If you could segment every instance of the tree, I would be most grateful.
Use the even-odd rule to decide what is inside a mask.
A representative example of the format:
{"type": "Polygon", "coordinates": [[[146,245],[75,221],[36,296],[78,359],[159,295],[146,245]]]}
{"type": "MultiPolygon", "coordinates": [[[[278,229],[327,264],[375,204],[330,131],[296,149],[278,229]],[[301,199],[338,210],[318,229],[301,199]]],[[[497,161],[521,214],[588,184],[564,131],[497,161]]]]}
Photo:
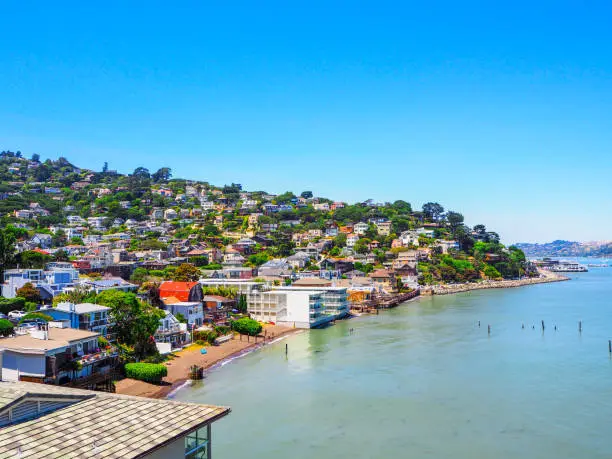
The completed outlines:
{"type": "Polygon", "coordinates": [[[485,225],[481,224],[480,224],[473,226],[473,231],[478,234],[483,235],[486,233],[486,229],[485,225]]]}
{"type": "Polygon", "coordinates": [[[454,235],[458,227],[463,224],[464,220],[464,219],[463,215],[457,212],[451,211],[449,211],[446,217],[450,227],[453,234],[454,235]]]}
{"type": "Polygon", "coordinates": [[[16,290],[16,296],[24,298],[28,302],[32,302],[37,303],[41,301],[40,293],[31,282],[26,283],[20,288],[16,290]]]}
{"type": "Polygon", "coordinates": [[[287,203],[291,202],[291,200],[295,198],[295,195],[290,191],[288,191],[284,193],[277,196],[276,201],[278,203],[287,203]]]}
{"type": "Polygon", "coordinates": [[[4,271],[7,267],[11,265],[14,259],[15,251],[15,236],[8,231],[8,228],[4,229],[0,229],[0,276],[4,276],[4,271]]]}
{"type": "Polygon", "coordinates": [[[150,178],[150,174],[148,169],[143,167],[137,167],[134,171],[132,175],[132,176],[137,178],[148,179],[150,178]]]}
{"type": "Polygon", "coordinates": [[[175,315],[174,313],[175,318],[181,323],[186,323],[188,322],[184,315],[182,313],[178,312],[175,315]]]}
{"type": "Polygon", "coordinates": [[[19,322],[20,324],[27,321],[37,320],[41,320],[45,322],[49,322],[55,320],[50,316],[46,314],[39,312],[29,312],[24,317],[23,316],[19,322]]]}
{"type": "Polygon", "coordinates": [[[115,290],[105,290],[98,295],[97,303],[110,307],[115,326],[113,330],[116,334],[119,343],[133,347],[135,356],[139,359],[157,352],[153,337],[159,325],[159,321],[166,315],[159,309],[145,304],[139,301],[134,293],[115,290]]]}
{"type": "Polygon", "coordinates": [[[31,160],[34,162],[40,162],[40,155],[35,153],[35,154],[32,155],[31,160]]]}
{"type": "Polygon", "coordinates": [[[312,191],[303,191],[300,196],[305,199],[309,199],[313,197],[313,195],[312,191]]]}
{"type": "Polygon", "coordinates": [[[134,270],[134,271],[130,277],[130,281],[131,281],[138,284],[142,284],[146,280],[148,276],[148,272],[145,268],[139,267],[134,270]]]}
{"type": "Polygon", "coordinates": [[[410,203],[407,202],[402,200],[397,200],[392,204],[392,208],[396,210],[399,214],[409,214],[413,211],[412,210],[410,203]]]}
{"type": "Polygon", "coordinates": [[[244,334],[254,336],[258,335],[262,329],[262,325],[256,321],[252,319],[246,317],[237,320],[231,323],[231,329],[239,333],[244,334]]]}
{"type": "Polygon", "coordinates": [[[369,239],[363,238],[357,241],[354,246],[354,249],[357,253],[362,254],[368,253],[369,249],[368,245],[370,241],[369,239]]]}
{"type": "Polygon", "coordinates": [[[103,175],[104,174],[108,172],[108,162],[104,162],[102,170],[103,175]]]}
{"type": "Polygon", "coordinates": [[[14,332],[14,327],[12,323],[9,320],[5,319],[0,319],[0,336],[5,337],[12,335],[14,332]]]}
{"type": "Polygon", "coordinates": [[[172,280],[182,282],[197,281],[201,278],[201,273],[199,269],[194,265],[190,263],[183,263],[175,270],[172,280]]]}
{"type": "Polygon", "coordinates": [[[334,241],[334,246],[337,247],[342,248],[346,246],[347,239],[347,235],[344,233],[340,233],[334,238],[333,243],[334,241]]]}
{"type": "Polygon", "coordinates": [[[434,221],[438,221],[444,212],[444,208],[440,204],[433,202],[428,202],[422,206],[423,213],[429,218],[434,221]]]}
{"type": "Polygon", "coordinates": [[[57,250],[53,255],[53,257],[54,261],[59,262],[68,262],[69,260],[69,255],[67,251],[65,250],[57,250]]]}
{"type": "Polygon", "coordinates": [[[236,308],[240,313],[245,314],[247,313],[247,299],[245,294],[240,294],[237,301],[236,308]]]}
{"type": "Polygon", "coordinates": [[[171,168],[166,167],[162,167],[154,173],[151,177],[153,181],[157,183],[162,182],[166,182],[170,179],[172,175],[171,168]]]}
{"type": "Polygon", "coordinates": [[[26,268],[36,268],[40,269],[44,267],[45,264],[51,260],[51,256],[37,251],[24,251],[19,254],[18,258],[20,265],[26,268]]]}
{"type": "Polygon", "coordinates": [[[263,253],[254,254],[249,256],[248,261],[251,265],[256,266],[260,266],[267,262],[270,258],[268,254],[261,252],[263,253]]]}

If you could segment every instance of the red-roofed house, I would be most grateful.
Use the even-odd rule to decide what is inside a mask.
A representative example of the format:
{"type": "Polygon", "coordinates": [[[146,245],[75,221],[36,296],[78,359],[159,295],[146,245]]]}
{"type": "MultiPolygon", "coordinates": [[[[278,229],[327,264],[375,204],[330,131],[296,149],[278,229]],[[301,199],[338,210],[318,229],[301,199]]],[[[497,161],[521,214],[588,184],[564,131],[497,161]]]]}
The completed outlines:
{"type": "Polygon", "coordinates": [[[177,299],[181,302],[201,302],[203,297],[203,293],[201,285],[197,282],[186,282],[166,281],[161,284],[159,294],[162,301],[167,298],[172,298],[177,299]]]}

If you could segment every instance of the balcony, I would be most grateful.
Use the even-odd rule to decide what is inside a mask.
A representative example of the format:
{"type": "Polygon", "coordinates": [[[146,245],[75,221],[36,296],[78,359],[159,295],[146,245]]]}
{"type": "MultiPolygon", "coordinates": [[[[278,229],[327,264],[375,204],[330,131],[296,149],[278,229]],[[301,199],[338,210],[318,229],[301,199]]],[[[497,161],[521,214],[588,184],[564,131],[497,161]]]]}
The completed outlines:
{"type": "Polygon", "coordinates": [[[111,358],[117,357],[118,353],[114,350],[109,351],[102,351],[94,353],[87,354],[81,357],[78,361],[84,366],[89,365],[111,358]]]}
{"type": "Polygon", "coordinates": [[[99,319],[101,320],[85,321],[80,321],[79,324],[79,329],[84,330],[90,330],[97,327],[101,327],[105,326],[109,327],[112,325],[109,321],[108,319],[99,319]]]}

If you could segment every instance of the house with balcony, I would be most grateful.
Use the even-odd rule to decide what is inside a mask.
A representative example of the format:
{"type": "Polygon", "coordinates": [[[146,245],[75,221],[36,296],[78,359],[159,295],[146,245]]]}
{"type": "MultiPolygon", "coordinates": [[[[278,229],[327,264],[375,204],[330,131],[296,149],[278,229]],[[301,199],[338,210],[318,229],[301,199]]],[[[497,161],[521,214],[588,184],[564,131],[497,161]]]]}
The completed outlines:
{"type": "Polygon", "coordinates": [[[204,322],[204,310],[202,302],[184,302],[180,301],[176,302],[171,302],[173,301],[168,299],[164,302],[166,310],[171,312],[175,316],[180,313],[187,321],[188,325],[196,327],[200,327],[204,322]]]}
{"type": "Polygon", "coordinates": [[[190,336],[188,332],[187,324],[179,322],[179,321],[170,311],[166,310],[165,315],[162,319],[160,319],[158,328],[155,333],[154,337],[156,343],[166,343],[170,344],[171,349],[180,348],[187,344],[189,342],[190,336]]]}
{"type": "Polygon", "coordinates": [[[51,299],[57,294],[62,292],[67,288],[74,287],[78,281],[79,273],[70,263],[52,263],[47,265],[47,269],[13,269],[5,270],[3,279],[2,290],[2,296],[13,299],[16,295],[16,291],[27,283],[32,283],[40,292],[43,299],[51,299]]]}
{"type": "Polygon", "coordinates": [[[94,332],[108,338],[110,330],[114,323],[110,315],[111,308],[100,305],[88,303],[75,304],[67,302],[61,302],[56,307],[44,310],[45,314],[49,315],[58,321],[67,321],[71,328],[94,332]]]}
{"type": "Polygon", "coordinates": [[[61,384],[89,377],[96,374],[107,374],[115,363],[116,355],[114,351],[100,350],[98,343],[99,334],[86,330],[70,328],[66,322],[58,321],[37,327],[17,328],[14,336],[0,338],[0,359],[2,367],[1,381],[27,381],[50,384],[61,384]]]}

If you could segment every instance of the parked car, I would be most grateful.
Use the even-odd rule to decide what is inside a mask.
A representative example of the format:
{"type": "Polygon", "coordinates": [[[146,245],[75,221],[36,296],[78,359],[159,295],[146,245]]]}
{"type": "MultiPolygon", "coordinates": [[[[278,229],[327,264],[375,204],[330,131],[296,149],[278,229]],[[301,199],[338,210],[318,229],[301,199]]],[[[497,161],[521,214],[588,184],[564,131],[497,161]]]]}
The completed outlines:
{"type": "Polygon", "coordinates": [[[27,314],[25,311],[17,310],[13,310],[15,311],[10,311],[8,314],[8,318],[11,320],[15,321],[19,321],[22,318],[27,314]]]}

